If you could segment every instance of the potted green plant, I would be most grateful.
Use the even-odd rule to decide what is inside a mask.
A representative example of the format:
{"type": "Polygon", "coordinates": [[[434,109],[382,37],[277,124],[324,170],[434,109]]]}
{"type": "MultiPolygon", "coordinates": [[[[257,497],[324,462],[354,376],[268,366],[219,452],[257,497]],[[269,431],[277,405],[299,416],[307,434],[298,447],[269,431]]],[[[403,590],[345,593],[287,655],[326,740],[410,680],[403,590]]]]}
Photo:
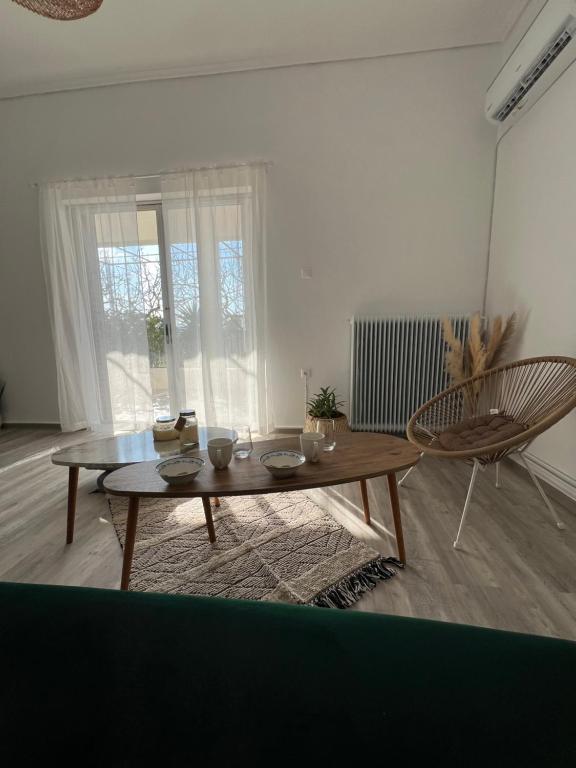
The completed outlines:
{"type": "Polygon", "coordinates": [[[312,399],[307,404],[307,411],[306,420],[304,428],[304,432],[312,432],[317,430],[318,422],[325,420],[332,420],[334,423],[334,431],[341,432],[350,431],[346,415],[338,409],[345,403],[338,399],[335,388],[325,387],[321,387],[319,393],[313,395],[312,399]]]}

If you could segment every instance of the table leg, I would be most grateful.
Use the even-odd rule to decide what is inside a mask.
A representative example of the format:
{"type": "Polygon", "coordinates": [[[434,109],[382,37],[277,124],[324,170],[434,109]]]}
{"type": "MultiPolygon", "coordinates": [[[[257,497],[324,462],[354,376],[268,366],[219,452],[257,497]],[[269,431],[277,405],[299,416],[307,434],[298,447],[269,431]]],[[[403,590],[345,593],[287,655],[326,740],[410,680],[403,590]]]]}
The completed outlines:
{"type": "Polygon", "coordinates": [[[121,581],[121,590],[127,590],[129,584],[133,555],[138,517],[139,503],[139,498],[130,496],[129,499],[128,513],[125,536],[123,561],[121,581]]]}
{"type": "Polygon", "coordinates": [[[108,475],[110,475],[113,470],[104,470],[99,475],[96,481],[96,489],[93,490],[92,493],[106,493],[104,486],[104,481],[108,475]]]}
{"type": "Polygon", "coordinates": [[[70,466],[69,469],[68,489],[67,512],[67,521],[66,544],[71,544],[73,540],[77,494],[79,471],[79,467],[75,466],[70,466]]]}
{"type": "Polygon", "coordinates": [[[366,480],[360,480],[360,484],[362,499],[364,515],[365,521],[367,525],[371,525],[370,511],[369,506],[367,489],[366,480]]]}
{"type": "Polygon", "coordinates": [[[396,474],[392,473],[387,476],[389,489],[389,493],[391,504],[397,541],[398,555],[400,561],[405,564],[406,562],[406,557],[401,517],[399,499],[396,478],[396,474]]]}
{"type": "Polygon", "coordinates": [[[213,501],[215,507],[220,507],[220,501],[219,497],[215,497],[214,496],[213,501]]]}
{"type": "Polygon", "coordinates": [[[216,541],[216,537],[212,515],[210,502],[210,498],[206,496],[202,496],[202,499],[208,532],[208,535],[210,543],[214,543],[216,541]]]}

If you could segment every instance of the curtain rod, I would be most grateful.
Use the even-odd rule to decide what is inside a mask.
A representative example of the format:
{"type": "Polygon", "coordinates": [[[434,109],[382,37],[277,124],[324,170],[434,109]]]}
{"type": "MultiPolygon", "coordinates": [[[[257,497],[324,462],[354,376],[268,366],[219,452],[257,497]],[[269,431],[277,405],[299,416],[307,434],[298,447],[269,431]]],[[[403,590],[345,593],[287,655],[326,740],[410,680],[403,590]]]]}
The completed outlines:
{"type": "Polygon", "coordinates": [[[108,175],[101,177],[81,177],[54,179],[33,182],[29,184],[30,187],[37,188],[43,184],[50,184],[70,182],[93,181],[109,179],[130,179],[139,180],[157,178],[163,175],[173,175],[192,172],[246,167],[251,166],[261,166],[268,167],[274,164],[272,161],[257,160],[244,162],[224,164],[214,164],[190,168],[190,167],[178,169],[167,169],[160,170],[154,173],[144,174],[130,174],[108,175]]]}

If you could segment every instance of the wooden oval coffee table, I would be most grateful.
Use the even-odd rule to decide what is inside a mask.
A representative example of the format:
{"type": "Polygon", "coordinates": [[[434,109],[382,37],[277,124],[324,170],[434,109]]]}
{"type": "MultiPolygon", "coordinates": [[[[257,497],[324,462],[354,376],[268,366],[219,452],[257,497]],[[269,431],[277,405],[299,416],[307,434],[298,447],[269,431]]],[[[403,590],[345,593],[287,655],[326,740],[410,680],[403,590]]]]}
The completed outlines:
{"type": "Polygon", "coordinates": [[[107,493],[129,498],[121,584],[123,590],[128,589],[136,532],[140,498],[202,498],[209,541],[214,542],[216,538],[210,503],[211,497],[263,494],[310,489],[360,481],[365,520],[370,525],[366,479],[387,475],[399,557],[402,562],[406,562],[397,486],[395,473],[410,468],[418,462],[421,453],[408,441],[383,434],[367,433],[343,433],[337,435],[337,444],[334,452],[323,452],[319,463],[305,463],[292,478],[276,479],[260,464],[259,457],[270,449],[300,449],[298,437],[256,443],[254,452],[249,459],[233,460],[225,470],[215,470],[210,463],[206,451],[201,451],[196,454],[205,459],[206,465],[193,482],[184,486],[171,486],[165,483],[156,471],[156,462],[141,463],[119,469],[106,477],[103,484],[107,493]]]}
{"type": "MultiPolygon", "coordinates": [[[[90,440],[64,448],[52,454],[51,458],[52,464],[69,467],[68,488],[66,544],[70,544],[73,540],[79,470],[83,468],[107,473],[135,463],[154,460],[158,461],[181,454],[180,444],[178,440],[154,442],[151,429],[142,432],[122,434],[90,440]]],[[[197,447],[186,451],[186,455],[198,455],[198,451],[207,447],[208,440],[220,437],[229,437],[235,440],[237,436],[235,431],[218,427],[199,427],[199,443],[197,447]]]]}

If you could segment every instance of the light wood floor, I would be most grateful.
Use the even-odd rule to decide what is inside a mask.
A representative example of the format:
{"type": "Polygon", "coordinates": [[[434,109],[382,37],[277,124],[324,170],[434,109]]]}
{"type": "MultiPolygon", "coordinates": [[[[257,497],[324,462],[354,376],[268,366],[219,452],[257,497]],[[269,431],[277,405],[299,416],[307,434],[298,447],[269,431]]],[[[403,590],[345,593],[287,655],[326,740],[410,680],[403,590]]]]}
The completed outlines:
{"type": "MultiPolygon", "coordinates": [[[[424,459],[400,493],[409,566],[395,578],[380,585],[357,604],[357,609],[458,622],[576,639],[576,505],[554,492],[553,500],[568,529],[559,532],[547,517],[547,512],[525,473],[510,462],[502,467],[503,489],[495,489],[492,469],[480,475],[463,540],[464,551],[454,552],[452,545],[471,470],[460,463],[424,459]]],[[[91,494],[98,473],[81,469],[75,539],[71,546],[64,545],[67,484],[67,470],[50,463],[50,453],[58,448],[87,439],[85,434],[63,435],[48,429],[11,428],[0,431],[0,580],[119,588],[122,552],[109,519],[107,504],[103,494],[91,494]]],[[[385,478],[368,481],[373,523],[371,530],[363,523],[359,488],[355,485],[315,491],[310,494],[354,533],[390,555],[395,552],[385,478]]]]}

